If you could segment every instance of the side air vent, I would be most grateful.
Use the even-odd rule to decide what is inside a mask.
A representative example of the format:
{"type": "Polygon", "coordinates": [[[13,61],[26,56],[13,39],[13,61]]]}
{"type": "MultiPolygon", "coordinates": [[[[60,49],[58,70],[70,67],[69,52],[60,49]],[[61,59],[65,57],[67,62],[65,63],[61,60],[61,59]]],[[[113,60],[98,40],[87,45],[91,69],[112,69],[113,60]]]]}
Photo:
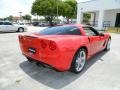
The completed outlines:
{"type": "Polygon", "coordinates": [[[104,47],[106,43],[106,42],[106,39],[103,45],[104,47]]]}

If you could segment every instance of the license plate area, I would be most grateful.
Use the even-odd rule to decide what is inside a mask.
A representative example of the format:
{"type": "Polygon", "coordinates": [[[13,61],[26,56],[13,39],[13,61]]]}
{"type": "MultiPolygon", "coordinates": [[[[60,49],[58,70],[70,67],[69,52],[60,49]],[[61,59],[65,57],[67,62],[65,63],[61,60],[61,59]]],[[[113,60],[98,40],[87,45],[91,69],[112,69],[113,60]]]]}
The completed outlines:
{"type": "Polygon", "coordinates": [[[35,54],[36,53],[36,49],[31,47],[29,47],[28,50],[29,53],[35,54]]]}

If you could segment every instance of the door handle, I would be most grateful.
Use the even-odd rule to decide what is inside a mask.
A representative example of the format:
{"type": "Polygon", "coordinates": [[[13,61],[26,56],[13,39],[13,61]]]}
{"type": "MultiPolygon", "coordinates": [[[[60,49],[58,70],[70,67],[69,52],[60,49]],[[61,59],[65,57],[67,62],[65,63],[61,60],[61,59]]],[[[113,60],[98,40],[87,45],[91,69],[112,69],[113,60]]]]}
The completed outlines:
{"type": "Polygon", "coordinates": [[[89,42],[90,42],[90,38],[88,37],[89,42]]]}

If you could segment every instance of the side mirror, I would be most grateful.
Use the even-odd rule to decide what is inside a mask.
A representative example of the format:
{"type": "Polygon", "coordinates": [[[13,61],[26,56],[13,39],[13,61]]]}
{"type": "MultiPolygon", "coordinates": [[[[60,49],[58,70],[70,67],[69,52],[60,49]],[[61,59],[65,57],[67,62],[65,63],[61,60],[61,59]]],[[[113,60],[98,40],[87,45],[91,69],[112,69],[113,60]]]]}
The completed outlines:
{"type": "Polygon", "coordinates": [[[102,33],[100,33],[99,36],[104,36],[104,34],[102,33]]]}

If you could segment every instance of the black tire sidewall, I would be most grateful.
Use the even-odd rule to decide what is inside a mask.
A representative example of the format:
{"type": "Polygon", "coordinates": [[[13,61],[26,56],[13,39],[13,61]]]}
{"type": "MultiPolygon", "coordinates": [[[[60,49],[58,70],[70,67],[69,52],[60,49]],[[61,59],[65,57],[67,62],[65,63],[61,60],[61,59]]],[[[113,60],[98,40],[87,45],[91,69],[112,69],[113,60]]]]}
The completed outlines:
{"type": "Polygon", "coordinates": [[[79,49],[73,58],[71,66],[70,71],[76,74],[80,73],[84,68],[86,63],[86,60],[85,63],[81,71],[77,71],[75,67],[76,63],[76,59],[79,52],[84,51],[86,55],[86,59],[87,58],[87,54],[85,49],[84,48],[80,48],[82,49],[79,49]]]}
{"type": "Polygon", "coordinates": [[[110,37],[107,41],[106,48],[105,46],[105,51],[109,51],[111,49],[109,48],[110,49],[107,48],[109,40],[110,41],[110,45],[111,45],[111,41],[110,37]]]}

